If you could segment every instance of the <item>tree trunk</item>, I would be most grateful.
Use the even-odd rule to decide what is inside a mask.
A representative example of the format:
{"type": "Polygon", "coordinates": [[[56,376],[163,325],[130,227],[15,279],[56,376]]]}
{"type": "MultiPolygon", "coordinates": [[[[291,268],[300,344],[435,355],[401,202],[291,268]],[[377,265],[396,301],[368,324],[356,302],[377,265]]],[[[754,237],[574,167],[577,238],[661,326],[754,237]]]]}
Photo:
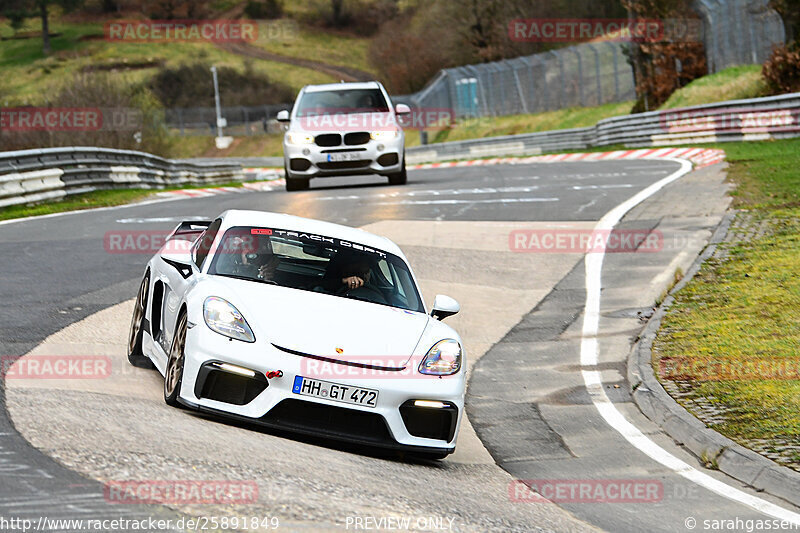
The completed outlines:
{"type": "Polygon", "coordinates": [[[338,26],[341,22],[342,14],[342,8],[343,0],[332,0],[332,17],[334,25],[338,26]]]}
{"type": "Polygon", "coordinates": [[[49,36],[49,25],[47,4],[47,0],[40,0],[39,3],[40,11],[40,15],[42,23],[43,52],[47,56],[51,51],[50,41],[49,36]]]}

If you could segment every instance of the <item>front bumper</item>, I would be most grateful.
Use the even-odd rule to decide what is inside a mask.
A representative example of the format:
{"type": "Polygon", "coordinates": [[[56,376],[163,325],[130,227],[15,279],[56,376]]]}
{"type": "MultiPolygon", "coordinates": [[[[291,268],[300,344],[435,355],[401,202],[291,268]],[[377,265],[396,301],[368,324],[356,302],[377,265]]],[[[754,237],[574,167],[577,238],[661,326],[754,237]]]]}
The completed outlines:
{"type": "Polygon", "coordinates": [[[454,449],[463,412],[465,383],[464,372],[445,378],[421,375],[414,369],[400,377],[387,377],[388,372],[372,372],[336,364],[328,365],[337,375],[309,375],[311,369],[320,367],[309,363],[312,359],[279,350],[262,338],[251,344],[230,340],[210,330],[201,322],[187,333],[184,372],[179,399],[183,404],[199,410],[247,421],[255,424],[384,448],[412,450],[423,453],[451,453],[454,449]],[[256,371],[258,380],[266,382],[266,386],[258,384],[239,395],[235,394],[224,401],[204,397],[203,388],[207,380],[209,364],[213,362],[230,364],[256,371]],[[293,382],[297,375],[378,391],[376,406],[372,407],[344,403],[334,400],[300,395],[293,392],[293,382]],[[409,411],[409,401],[428,400],[445,403],[453,419],[453,426],[445,438],[428,438],[414,435],[426,434],[415,415],[430,416],[422,411],[409,411]],[[282,371],[282,376],[265,379],[265,373],[282,371]]]}
{"type": "Polygon", "coordinates": [[[296,145],[287,143],[285,138],[283,144],[285,166],[290,177],[312,178],[329,176],[375,174],[386,175],[397,173],[403,169],[404,147],[404,136],[402,132],[397,138],[379,141],[371,140],[367,144],[348,146],[343,145],[328,147],[315,144],[296,145]],[[329,155],[343,152],[358,153],[358,159],[354,161],[333,162],[329,160],[329,155]]]}

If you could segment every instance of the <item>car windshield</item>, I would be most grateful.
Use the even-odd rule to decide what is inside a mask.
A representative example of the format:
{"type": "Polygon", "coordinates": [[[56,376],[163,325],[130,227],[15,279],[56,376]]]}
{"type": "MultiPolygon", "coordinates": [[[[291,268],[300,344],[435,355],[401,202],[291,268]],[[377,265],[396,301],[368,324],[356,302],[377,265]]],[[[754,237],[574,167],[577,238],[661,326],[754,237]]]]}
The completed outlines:
{"type": "Polygon", "coordinates": [[[298,103],[297,118],[324,115],[384,112],[389,112],[389,107],[381,91],[376,88],[371,89],[350,89],[310,92],[305,92],[298,103]]]}
{"type": "Polygon", "coordinates": [[[361,300],[417,312],[424,312],[424,307],[412,277],[405,262],[395,255],[357,243],[325,236],[279,229],[247,226],[232,228],[226,231],[218,247],[209,269],[209,274],[234,278],[361,300]]]}

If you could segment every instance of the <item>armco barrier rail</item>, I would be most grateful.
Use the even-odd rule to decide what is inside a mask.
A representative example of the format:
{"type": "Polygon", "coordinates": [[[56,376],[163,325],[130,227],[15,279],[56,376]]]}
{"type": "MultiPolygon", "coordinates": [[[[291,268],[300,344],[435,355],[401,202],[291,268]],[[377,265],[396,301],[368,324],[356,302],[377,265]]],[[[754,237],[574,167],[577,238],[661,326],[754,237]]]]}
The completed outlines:
{"type": "Polygon", "coordinates": [[[602,120],[592,127],[431,144],[407,149],[407,162],[414,163],[471,157],[515,155],[528,155],[567,150],[578,150],[606,146],[645,147],[737,141],[756,141],[800,136],[800,93],[734,101],[670,110],[620,116],[602,120]]]}
{"type": "MultiPolygon", "coordinates": [[[[697,144],[714,142],[767,140],[800,136],[800,93],[728,102],[679,109],[645,113],[604,119],[591,127],[451,142],[407,148],[407,160],[409,164],[468,158],[495,157],[507,155],[537,155],[542,153],[585,149],[604,146],[642,147],[697,144]]],[[[141,152],[95,148],[76,147],[10,152],[0,152],[0,207],[62,197],[66,195],[107,188],[153,187],[194,184],[210,184],[244,179],[241,162],[251,166],[268,165],[279,166],[280,158],[262,158],[216,163],[208,160],[192,161],[172,161],[141,152]]]]}
{"type": "Polygon", "coordinates": [[[70,147],[49,149],[0,152],[0,207],[52,199],[101,189],[124,188],[161,188],[169,186],[208,184],[243,180],[242,165],[227,162],[214,163],[206,162],[199,163],[169,160],[142,152],[85,147],[70,147]]]}

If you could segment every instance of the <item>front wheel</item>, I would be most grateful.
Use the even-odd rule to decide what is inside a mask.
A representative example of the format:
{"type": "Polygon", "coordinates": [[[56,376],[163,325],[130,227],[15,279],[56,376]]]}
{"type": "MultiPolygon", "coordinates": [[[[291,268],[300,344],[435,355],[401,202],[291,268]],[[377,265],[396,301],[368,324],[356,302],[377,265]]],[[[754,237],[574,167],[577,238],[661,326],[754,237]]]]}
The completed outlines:
{"type": "Polygon", "coordinates": [[[305,190],[309,189],[310,185],[310,178],[290,178],[288,173],[285,167],[285,185],[287,191],[296,191],[305,190]]]}
{"type": "Polygon", "coordinates": [[[388,175],[388,180],[390,185],[405,185],[407,182],[407,174],[406,169],[405,160],[403,160],[402,168],[399,172],[392,174],[388,175]]]}
{"type": "Polygon", "coordinates": [[[179,318],[166,367],[164,383],[164,399],[167,404],[174,407],[180,407],[178,400],[182,379],[185,357],[184,353],[187,330],[187,320],[185,312],[179,318]]]}
{"type": "Polygon", "coordinates": [[[152,369],[154,366],[151,361],[143,352],[142,346],[144,330],[144,323],[149,287],[149,272],[145,274],[141,283],[134,306],[129,336],[128,347],[128,359],[131,365],[141,368],[152,369]]]}
{"type": "Polygon", "coordinates": [[[428,452],[421,452],[413,454],[419,459],[422,460],[435,461],[439,461],[443,460],[453,452],[449,450],[444,450],[440,452],[436,451],[428,452]]]}

